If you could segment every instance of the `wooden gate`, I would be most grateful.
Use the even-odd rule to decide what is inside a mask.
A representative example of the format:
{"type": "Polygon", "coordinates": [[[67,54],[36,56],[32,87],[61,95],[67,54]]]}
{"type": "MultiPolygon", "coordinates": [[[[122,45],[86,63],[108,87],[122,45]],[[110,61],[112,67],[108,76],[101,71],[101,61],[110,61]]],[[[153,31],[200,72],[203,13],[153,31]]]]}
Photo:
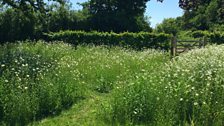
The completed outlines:
{"type": "Polygon", "coordinates": [[[206,44],[206,38],[204,37],[203,39],[199,40],[177,40],[176,37],[173,37],[171,43],[171,51],[170,49],[171,54],[171,58],[172,58],[180,54],[181,53],[186,52],[193,49],[198,48],[203,48],[206,44]]]}

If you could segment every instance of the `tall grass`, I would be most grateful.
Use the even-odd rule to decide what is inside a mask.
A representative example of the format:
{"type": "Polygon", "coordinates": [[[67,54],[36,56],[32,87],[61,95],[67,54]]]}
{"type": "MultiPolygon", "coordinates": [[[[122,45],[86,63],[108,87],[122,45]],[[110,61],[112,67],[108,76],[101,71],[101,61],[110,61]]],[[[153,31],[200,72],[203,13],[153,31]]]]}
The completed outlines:
{"type": "Polygon", "coordinates": [[[136,79],[129,82],[127,86],[116,91],[112,95],[113,99],[104,105],[105,110],[104,117],[107,122],[117,125],[182,125],[213,126],[224,125],[224,78],[223,80],[224,72],[224,45],[219,46],[210,46],[204,49],[198,49],[182,55],[167,64],[158,71],[155,72],[147,71],[145,73],[139,74],[139,78],[136,79]],[[109,114],[109,116],[105,116],[109,114]]]}
{"type": "MultiPolygon", "coordinates": [[[[78,76],[69,68],[68,64],[62,64],[64,63],[63,58],[66,58],[65,55],[73,50],[70,46],[63,44],[48,44],[41,42],[37,43],[10,44],[6,44],[0,47],[1,48],[0,57],[0,120],[2,124],[11,125],[25,125],[30,121],[38,119],[46,116],[50,114],[56,114],[64,108],[69,107],[72,103],[76,102],[77,98],[82,97],[82,86],[74,78],[78,76]]],[[[74,64],[69,64],[71,66],[74,64]]]]}
{"type": "Polygon", "coordinates": [[[169,126],[174,125],[204,125],[209,126],[224,125],[224,81],[223,77],[224,73],[224,46],[210,46],[204,49],[197,49],[181,55],[169,62],[166,53],[153,50],[136,51],[124,49],[117,47],[95,46],[78,46],[76,49],[69,45],[62,43],[47,43],[40,41],[35,43],[27,42],[12,44],[7,44],[0,46],[0,125],[25,125],[30,122],[51,115],[55,115],[59,113],[64,109],[69,108],[72,104],[77,103],[80,99],[92,97],[96,94],[101,95],[107,94],[100,108],[95,109],[100,114],[97,118],[103,119],[109,125],[165,125],[169,126]]]}
{"type": "Polygon", "coordinates": [[[12,44],[5,44],[0,47],[0,119],[1,125],[25,125],[31,121],[40,119],[46,116],[60,113],[63,109],[67,108],[81,98],[86,98],[90,97],[92,92],[104,93],[108,93],[115,89],[123,88],[129,80],[139,78],[139,74],[148,71],[153,71],[155,67],[158,67],[166,62],[168,58],[164,53],[153,50],[147,50],[140,52],[114,47],[110,48],[101,46],[96,47],[84,46],[79,46],[76,48],[66,44],[56,42],[51,44],[40,41],[34,43],[34,42],[27,41],[27,42],[12,44]]]}
{"type": "Polygon", "coordinates": [[[161,79],[166,83],[168,83],[167,87],[164,91],[166,95],[169,95],[167,103],[175,102],[169,105],[174,107],[173,109],[177,115],[174,119],[179,121],[174,123],[182,124],[187,123],[193,125],[223,125],[224,123],[224,98],[223,100],[224,94],[224,83],[223,79],[224,73],[224,65],[223,67],[224,57],[223,53],[224,51],[224,45],[218,46],[210,46],[205,49],[199,49],[188,53],[184,55],[179,57],[176,62],[173,62],[170,66],[172,67],[167,68],[166,73],[169,73],[161,79]]]}

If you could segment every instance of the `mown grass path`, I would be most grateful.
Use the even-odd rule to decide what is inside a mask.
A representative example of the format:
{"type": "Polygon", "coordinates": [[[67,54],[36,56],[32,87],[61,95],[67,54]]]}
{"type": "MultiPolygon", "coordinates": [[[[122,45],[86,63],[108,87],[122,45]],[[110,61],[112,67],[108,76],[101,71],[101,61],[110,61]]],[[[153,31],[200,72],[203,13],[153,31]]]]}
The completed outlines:
{"type": "Polygon", "coordinates": [[[54,117],[50,117],[42,120],[38,122],[29,125],[40,126],[91,126],[97,126],[101,125],[103,126],[107,124],[99,118],[98,117],[98,111],[100,108],[103,102],[108,98],[108,94],[91,93],[91,95],[87,98],[75,104],[69,109],[64,111],[59,115],[54,117]]]}

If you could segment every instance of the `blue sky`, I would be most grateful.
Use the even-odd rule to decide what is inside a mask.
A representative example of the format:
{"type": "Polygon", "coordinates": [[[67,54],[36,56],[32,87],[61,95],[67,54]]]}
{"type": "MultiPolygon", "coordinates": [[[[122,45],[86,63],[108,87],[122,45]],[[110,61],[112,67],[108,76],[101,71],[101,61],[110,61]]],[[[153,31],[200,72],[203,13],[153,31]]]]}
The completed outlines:
{"type": "MultiPolygon", "coordinates": [[[[158,0],[151,0],[151,1],[147,3],[147,7],[145,15],[151,17],[150,22],[151,22],[151,26],[154,27],[157,25],[155,24],[161,23],[165,18],[176,17],[181,16],[183,13],[183,11],[179,8],[178,3],[179,0],[164,0],[164,2],[162,3],[156,1],[158,0]]],[[[73,3],[73,7],[77,10],[77,9],[81,9],[81,7],[75,4],[78,2],[81,3],[89,0],[69,0],[73,3]]]]}

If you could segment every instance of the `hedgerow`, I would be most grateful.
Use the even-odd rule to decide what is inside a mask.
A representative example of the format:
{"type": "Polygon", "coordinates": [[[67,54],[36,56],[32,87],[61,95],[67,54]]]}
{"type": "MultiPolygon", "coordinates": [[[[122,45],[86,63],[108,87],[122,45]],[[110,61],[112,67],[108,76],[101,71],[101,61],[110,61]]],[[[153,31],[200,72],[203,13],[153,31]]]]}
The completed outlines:
{"type": "Polygon", "coordinates": [[[190,34],[195,38],[199,38],[206,37],[206,38],[209,43],[218,44],[223,44],[224,42],[224,32],[220,32],[216,31],[217,32],[202,31],[195,31],[190,34]]]}
{"type": "Polygon", "coordinates": [[[119,34],[111,32],[95,32],[73,31],[61,31],[59,32],[47,34],[49,40],[58,40],[66,42],[75,45],[91,44],[98,45],[120,46],[125,47],[130,47],[135,49],[152,48],[158,48],[168,50],[169,46],[171,35],[162,33],[159,34],[146,32],[133,33],[129,32],[119,33],[119,34]]]}

